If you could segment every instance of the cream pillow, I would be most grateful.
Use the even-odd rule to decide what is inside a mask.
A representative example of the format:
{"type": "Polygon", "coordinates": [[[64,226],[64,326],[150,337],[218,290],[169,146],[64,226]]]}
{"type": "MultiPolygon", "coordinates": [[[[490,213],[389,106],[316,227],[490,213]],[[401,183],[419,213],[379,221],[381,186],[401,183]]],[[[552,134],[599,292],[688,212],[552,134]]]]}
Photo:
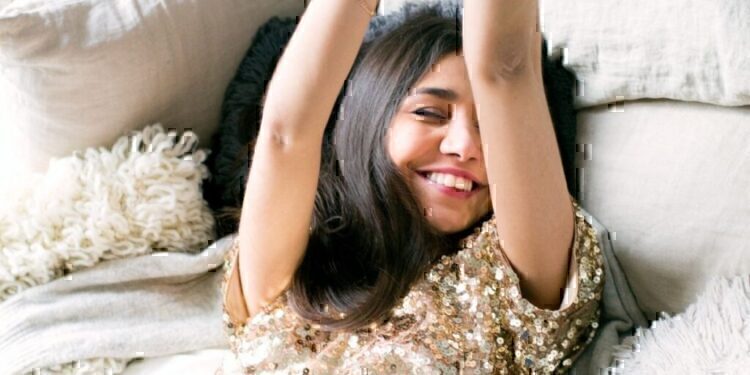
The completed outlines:
{"type": "Polygon", "coordinates": [[[664,1],[642,0],[614,1],[589,0],[569,1],[540,1],[540,20],[543,32],[547,38],[550,55],[562,54],[564,66],[574,72],[579,80],[575,105],[580,108],[619,101],[647,98],[664,98],[732,106],[750,105],[750,21],[750,0],[694,1],[664,1]]]}
{"type": "Polygon", "coordinates": [[[598,106],[579,112],[577,141],[579,148],[576,165],[579,172],[578,186],[580,203],[611,232],[614,251],[625,273],[639,305],[649,319],[655,319],[662,310],[671,314],[680,313],[696,299],[711,277],[750,274],[750,125],[750,107],[725,107],[706,104],[661,100],[639,100],[614,106],[598,106]]]}
{"type": "Polygon", "coordinates": [[[95,146],[108,146],[129,130],[139,129],[150,123],[160,122],[168,129],[190,129],[200,137],[200,147],[208,147],[213,133],[218,126],[224,92],[249,45],[257,27],[273,16],[292,16],[300,14],[305,6],[300,0],[133,0],[111,1],[87,0],[34,0],[14,1],[0,0],[0,140],[2,149],[0,167],[5,178],[29,171],[44,172],[51,157],[62,157],[78,149],[95,146]]]}

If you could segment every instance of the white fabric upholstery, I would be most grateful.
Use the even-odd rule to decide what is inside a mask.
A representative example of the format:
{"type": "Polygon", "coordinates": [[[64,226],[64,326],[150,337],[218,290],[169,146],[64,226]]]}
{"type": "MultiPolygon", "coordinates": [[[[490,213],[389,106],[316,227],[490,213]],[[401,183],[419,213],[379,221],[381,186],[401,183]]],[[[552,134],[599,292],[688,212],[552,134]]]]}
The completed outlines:
{"type": "Polygon", "coordinates": [[[750,142],[750,106],[733,108],[704,104],[662,100],[641,100],[614,106],[599,106],[579,112],[577,163],[581,204],[602,222],[612,234],[615,253],[630,283],[639,305],[649,319],[655,319],[658,312],[678,313],[693,302],[712,276],[729,276],[750,273],[750,142]]]}
{"type": "Polygon", "coordinates": [[[10,167],[15,173],[46,170],[49,158],[69,155],[73,150],[96,146],[110,146],[121,134],[158,122],[170,129],[190,129],[200,137],[200,147],[207,147],[218,125],[224,92],[258,27],[272,16],[292,16],[300,14],[305,5],[300,0],[133,0],[115,1],[81,0],[52,1],[48,0],[24,0],[0,5],[0,130],[5,154],[13,157],[0,159],[0,171],[10,167]]]}

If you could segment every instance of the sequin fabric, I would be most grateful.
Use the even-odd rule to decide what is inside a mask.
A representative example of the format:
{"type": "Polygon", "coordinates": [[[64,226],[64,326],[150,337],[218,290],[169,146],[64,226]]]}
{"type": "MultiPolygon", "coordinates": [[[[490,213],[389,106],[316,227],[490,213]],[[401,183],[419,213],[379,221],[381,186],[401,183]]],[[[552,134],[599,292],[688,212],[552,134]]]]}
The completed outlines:
{"type": "MultiPolygon", "coordinates": [[[[282,294],[262,311],[241,324],[233,324],[224,305],[224,324],[231,349],[245,373],[346,374],[533,374],[566,373],[597,331],[604,278],[603,255],[593,227],[585,219],[577,203],[573,200],[576,218],[573,247],[578,275],[578,288],[572,303],[558,310],[550,310],[537,307],[521,296],[518,277],[503,255],[498,239],[494,216],[461,241],[459,251],[436,262],[392,311],[392,317],[384,324],[348,332],[327,332],[297,316],[287,304],[287,294],[282,294]]],[[[237,249],[236,240],[233,248],[226,253],[224,287],[232,268],[237,249]]],[[[220,368],[217,373],[232,373],[220,368]]]]}

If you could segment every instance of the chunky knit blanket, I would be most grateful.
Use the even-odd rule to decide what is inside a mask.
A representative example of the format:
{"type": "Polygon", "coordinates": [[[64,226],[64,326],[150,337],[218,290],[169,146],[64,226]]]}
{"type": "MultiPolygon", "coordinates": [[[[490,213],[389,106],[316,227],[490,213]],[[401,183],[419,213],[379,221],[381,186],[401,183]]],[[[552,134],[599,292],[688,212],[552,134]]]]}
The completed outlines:
{"type": "Polygon", "coordinates": [[[216,273],[207,272],[219,267],[224,248],[215,244],[215,224],[211,211],[202,198],[201,182],[210,174],[203,163],[207,154],[195,148],[199,139],[190,131],[179,136],[157,124],[120,138],[111,149],[91,148],[51,162],[47,172],[17,182],[3,194],[0,214],[0,374],[26,373],[34,368],[43,373],[119,373],[131,358],[166,354],[222,345],[217,284],[205,281],[216,273]],[[183,329],[175,336],[168,330],[183,329]],[[183,342],[170,342],[181,337],[183,342]]]}

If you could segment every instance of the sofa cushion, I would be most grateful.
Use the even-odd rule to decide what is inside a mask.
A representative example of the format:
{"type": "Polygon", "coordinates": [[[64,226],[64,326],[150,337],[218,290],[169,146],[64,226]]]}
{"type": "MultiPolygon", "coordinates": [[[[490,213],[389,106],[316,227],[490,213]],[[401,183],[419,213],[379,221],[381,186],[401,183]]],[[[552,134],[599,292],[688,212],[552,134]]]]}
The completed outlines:
{"type": "Polygon", "coordinates": [[[577,164],[581,204],[610,230],[616,255],[629,281],[639,305],[649,319],[654,320],[661,311],[671,314],[683,311],[705,287],[710,277],[750,274],[750,147],[749,107],[725,107],[707,104],[662,100],[639,100],[616,105],[592,107],[579,112],[577,164]]]}
{"type": "Polygon", "coordinates": [[[190,129],[199,136],[201,148],[207,145],[219,122],[220,108],[224,92],[258,26],[274,15],[295,16],[305,8],[303,2],[296,0],[196,0],[192,1],[164,0],[102,1],[94,0],[26,0],[0,4],[0,125],[0,138],[5,139],[4,150],[12,159],[1,158],[0,170],[11,169],[17,172],[46,170],[49,158],[66,156],[74,150],[97,146],[108,146],[122,135],[151,123],[159,122],[169,129],[190,129]]]}

